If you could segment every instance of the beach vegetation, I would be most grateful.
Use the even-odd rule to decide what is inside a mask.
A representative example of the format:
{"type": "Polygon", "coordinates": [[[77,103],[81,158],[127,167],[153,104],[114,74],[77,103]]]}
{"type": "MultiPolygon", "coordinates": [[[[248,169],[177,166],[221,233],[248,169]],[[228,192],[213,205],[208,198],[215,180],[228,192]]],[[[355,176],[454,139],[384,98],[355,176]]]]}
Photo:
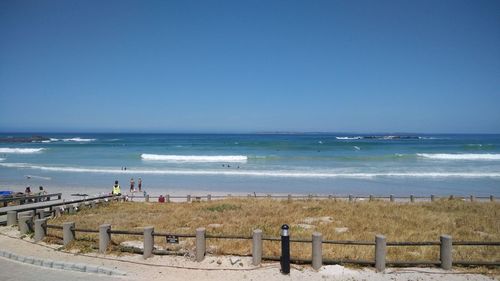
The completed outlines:
{"type": "MultiPolygon", "coordinates": [[[[75,221],[77,228],[97,230],[100,224],[109,223],[113,229],[137,231],[146,226],[154,226],[156,232],[187,234],[194,234],[197,227],[205,227],[208,235],[230,235],[251,236],[254,229],[262,229],[264,237],[279,237],[281,224],[290,224],[291,238],[310,239],[313,232],[321,232],[324,240],[343,240],[374,241],[376,234],[384,234],[389,242],[407,242],[438,241],[441,234],[451,235],[454,241],[500,241],[500,202],[468,202],[459,199],[409,203],[378,201],[365,201],[349,202],[342,200],[306,200],[244,199],[230,199],[185,203],[114,202],[98,208],[81,210],[77,215],[66,215],[53,219],[48,223],[61,225],[67,221],[75,221]]],[[[439,261],[439,246],[406,246],[404,247],[388,247],[387,261],[439,261]]],[[[323,258],[329,259],[374,260],[374,246],[369,246],[323,244],[323,258]]],[[[483,261],[500,261],[500,252],[496,246],[454,246],[453,260],[483,261]]],[[[207,251],[212,254],[224,254],[251,255],[251,240],[219,239],[207,239],[207,251]]],[[[311,258],[311,243],[291,243],[291,257],[311,258]]],[[[98,235],[91,233],[78,233],[78,240],[70,247],[77,248],[81,245],[83,251],[89,251],[89,243],[97,243],[98,235]]],[[[263,256],[280,256],[280,243],[276,241],[263,241],[263,256]]],[[[142,241],[142,236],[120,235],[112,235],[113,244],[117,245],[124,241],[137,240],[142,241]]],[[[181,238],[180,247],[188,251],[194,249],[194,238],[181,238]]],[[[173,248],[163,239],[155,238],[155,245],[165,248],[173,248]]],[[[49,234],[61,236],[60,230],[49,229],[49,234]]]]}

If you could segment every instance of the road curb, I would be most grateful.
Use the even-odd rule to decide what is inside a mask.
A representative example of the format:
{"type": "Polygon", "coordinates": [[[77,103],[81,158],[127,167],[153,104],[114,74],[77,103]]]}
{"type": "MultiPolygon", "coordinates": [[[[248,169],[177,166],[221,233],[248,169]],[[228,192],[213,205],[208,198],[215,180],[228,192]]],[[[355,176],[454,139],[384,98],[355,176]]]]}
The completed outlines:
{"type": "Polygon", "coordinates": [[[47,259],[42,259],[30,256],[24,256],[13,253],[8,251],[0,250],[0,257],[20,262],[37,266],[70,271],[85,272],[97,274],[111,275],[118,276],[122,276],[126,275],[126,272],[121,271],[108,268],[100,266],[89,265],[80,263],[71,263],[59,261],[55,261],[47,259]]]}

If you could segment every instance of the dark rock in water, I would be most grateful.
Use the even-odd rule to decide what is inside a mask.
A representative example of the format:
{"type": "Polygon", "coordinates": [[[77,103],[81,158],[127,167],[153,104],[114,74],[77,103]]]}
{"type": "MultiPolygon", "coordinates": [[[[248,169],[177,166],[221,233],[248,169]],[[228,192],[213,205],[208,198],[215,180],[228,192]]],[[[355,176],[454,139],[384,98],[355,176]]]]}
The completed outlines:
{"type": "Polygon", "coordinates": [[[45,137],[41,136],[32,136],[30,137],[12,137],[0,138],[0,142],[7,143],[20,143],[35,142],[50,141],[50,138],[45,137]]]}

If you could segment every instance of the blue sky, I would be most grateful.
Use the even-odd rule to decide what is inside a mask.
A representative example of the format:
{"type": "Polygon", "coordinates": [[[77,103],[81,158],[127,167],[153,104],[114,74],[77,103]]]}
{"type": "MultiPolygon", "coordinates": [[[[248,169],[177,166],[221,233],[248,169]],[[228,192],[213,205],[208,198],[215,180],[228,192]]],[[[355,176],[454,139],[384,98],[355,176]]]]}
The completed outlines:
{"type": "Polygon", "coordinates": [[[500,1],[257,1],[88,1],[58,0],[16,1],[0,0],[0,131],[187,132],[319,131],[342,132],[393,132],[500,133],[500,1]]]}

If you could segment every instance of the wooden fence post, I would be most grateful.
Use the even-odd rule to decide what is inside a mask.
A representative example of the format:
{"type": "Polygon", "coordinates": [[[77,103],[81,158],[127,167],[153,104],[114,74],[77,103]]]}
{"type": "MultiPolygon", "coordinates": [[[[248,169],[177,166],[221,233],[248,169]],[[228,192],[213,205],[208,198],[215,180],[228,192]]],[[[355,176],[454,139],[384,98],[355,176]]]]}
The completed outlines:
{"type": "Polygon", "coordinates": [[[46,235],[46,229],[47,231],[46,224],[46,220],[48,219],[36,219],[35,222],[34,233],[35,231],[34,237],[34,241],[37,242],[41,241],[46,235]]]}
{"type": "Polygon", "coordinates": [[[394,195],[391,194],[390,197],[390,202],[394,202],[394,195]]]}
{"type": "Polygon", "coordinates": [[[67,245],[75,239],[75,233],[74,229],[75,227],[75,223],[73,222],[64,222],[63,225],[63,243],[65,247],[67,245]]]}
{"type": "Polygon", "coordinates": [[[260,265],[262,258],[262,230],[258,229],[253,230],[252,249],[252,264],[255,266],[260,265]]]}
{"type": "Polygon", "coordinates": [[[386,237],[383,235],[376,235],[375,240],[376,243],[375,248],[375,267],[377,271],[378,272],[382,272],[385,270],[386,264],[386,237]]]}
{"type": "Polygon", "coordinates": [[[493,195],[490,195],[490,201],[493,202],[495,201],[495,199],[493,195]]]}
{"type": "Polygon", "coordinates": [[[208,194],[207,197],[207,201],[209,201],[210,202],[212,198],[211,194],[208,194]]]}
{"type": "Polygon", "coordinates": [[[292,195],[290,194],[288,194],[288,202],[291,202],[292,200],[292,195]]]}
{"type": "Polygon", "coordinates": [[[168,204],[170,201],[170,195],[168,194],[166,194],[166,200],[165,200],[168,204]]]}
{"type": "Polygon", "coordinates": [[[431,195],[431,202],[434,202],[435,200],[435,195],[431,195]]]}
{"type": "Polygon", "coordinates": [[[446,270],[450,270],[452,266],[452,237],[448,235],[441,235],[440,238],[440,244],[441,242],[440,249],[440,254],[441,268],[442,268],[446,270]]]}
{"type": "Polygon", "coordinates": [[[410,202],[413,203],[414,203],[414,195],[410,195],[410,202]]]}
{"type": "Polygon", "coordinates": [[[104,224],[99,226],[99,253],[106,253],[108,246],[111,240],[111,235],[109,232],[111,229],[111,225],[109,224],[104,224]]]}
{"type": "Polygon", "coordinates": [[[350,193],[348,197],[349,198],[349,202],[352,202],[353,201],[353,197],[350,193]]]}
{"type": "Polygon", "coordinates": [[[470,201],[473,202],[475,201],[475,199],[473,195],[470,195],[470,201]]]}
{"type": "Polygon", "coordinates": [[[199,228],[197,229],[196,230],[196,261],[200,262],[203,261],[205,255],[206,249],[206,242],[205,235],[206,231],[205,228],[199,228]]]}
{"type": "Polygon", "coordinates": [[[143,258],[146,259],[152,256],[153,252],[154,244],[154,237],[153,235],[154,231],[154,227],[150,226],[151,227],[145,227],[144,230],[143,238],[144,246],[143,254],[143,258]]]}
{"type": "Polygon", "coordinates": [[[190,202],[191,200],[191,195],[187,195],[187,202],[190,202]]]}
{"type": "Polygon", "coordinates": [[[317,270],[321,268],[322,264],[322,234],[318,232],[314,232],[312,235],[312,265],[313,269],[317,270]]]}
{"type": "Polygon", "coordinates": [[[370,194],[369,197],[369,201],[373,201],[373,195],[370,194]]]}

